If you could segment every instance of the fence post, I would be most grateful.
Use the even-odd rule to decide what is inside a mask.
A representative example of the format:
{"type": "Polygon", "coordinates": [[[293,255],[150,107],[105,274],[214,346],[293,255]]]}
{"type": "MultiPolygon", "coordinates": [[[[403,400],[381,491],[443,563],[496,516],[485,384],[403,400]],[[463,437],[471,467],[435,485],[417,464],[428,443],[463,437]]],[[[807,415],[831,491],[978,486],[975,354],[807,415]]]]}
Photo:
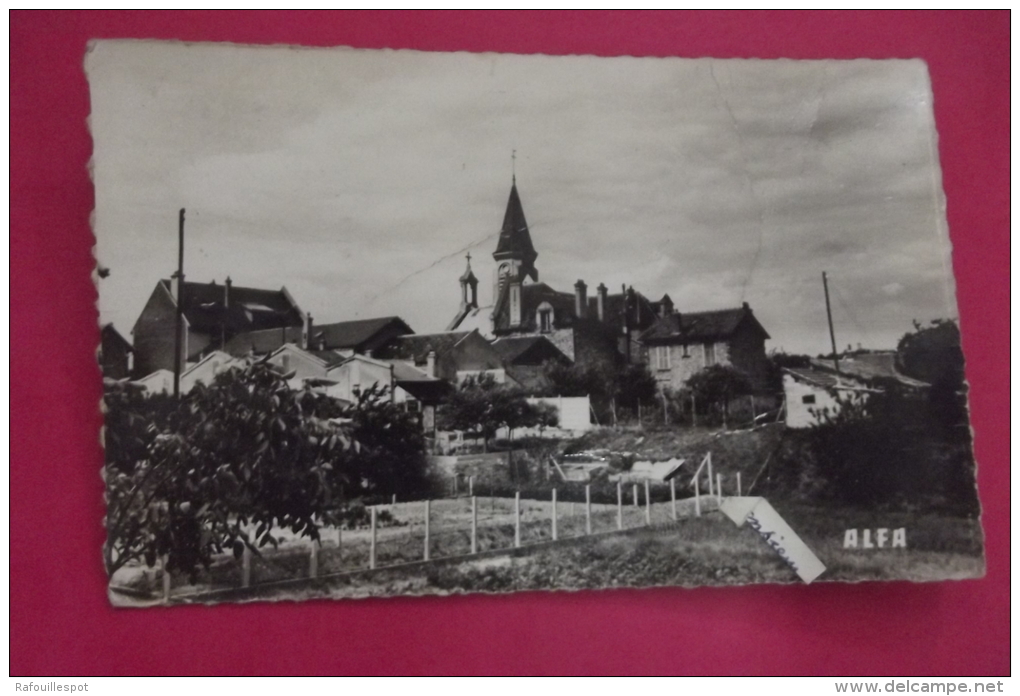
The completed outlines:
{"type": "Polygon", "coordinates": [[[243,589],[251,586],[251,552],[249,547],[245,545],[242,552],[242,576],[241,580],[243,589]]]}
{"type": "Polygon", "coordinates": [[[738,471],[736,474],[736,482],[737,496],[740,497],[742,496],[741,473],[738,471]]]}
{"type": "Polygon", "coordinates": [[[377,526],[377,512],[374,506],[370,508],[370,539],[369,562],[369,569],[376,569],[376,550],[377,540],[376,536],[377,526]]]}
{"type": "Polygon", "coordinates": [[[618,480],[617,483],[617,530],[623,530],[623,505],[622,482],[618,480]]]}
{"type": "Polygon", "coordinates": [[[698,477],[694,477],[694,484],[695,494],[694,498],[695,502],[695,513],[698,518],[701,514],[700,499],[700,494],[699,481],[698,477]]]}
{"type": "Polygon", "coordinates": [[[586,535],[590,535],[592,532],[591,509],[591,505],[590,484],[585,484],[585,510],[586,518],[585,525],[586,535]]]}
{"type": "Polygon", "coordinates": [[[392,495],[392,500],[391,505],[396,505],[397,501],[397,495],[395,494],[392,495]]]}
{"type": "Polygon", "coordinates": [[[651,525],[651,512],[650,489],[650,484],[648,479],[645,479],[644,485],[645,489],[645,500],[646,504],[645,511],[645,517],[646,525],[649,526],[651,525]]]}
{"type": "Polygon", "coordinates": [[[477,499],[473,495],[471,498],[471,513],[472,517],[471,526],[471,554],[477,554],[477,499]]]}
{"type": "Polygon", "coordinates": [[[552,488],[551,513],[551,537],[553,541],[558,540],[557,504],[557,492],[556,488],[552,488]]]}
{"type": "Polygon", "coordinates": [[[716,497],[719,502],[722,498],[721,473],[716,473],[716,497]]]}
{"type": "Polygon", "coordinates": [[[162,598],[164,603],[168,603],[170,599],[172,579],[168,566],[168,555],[164,555],[161,560],[163,573],[162,580],[162,598]]]}
{"type": "Polygon", "coordinates": [[[318,574],[318,542],[312,541],[311,543],[309,559],[309,577],[315,579],[318,574]]]}
{"type": "Polygon", "coordinates": [[[342,528],[338,525],[336,529],[337,541],[337,555],[338,563],[342,561],[342,528]]]}
{"type": "Polygon", "coordinates": [[[426,499],[424,502],[424,553],[423,560],[428,561],[430,558],[430,500],[426,499]]]}
{"type": "Polygon", "coordinates": [[[469,495],[473,497],[474,495],[473,484],[474,480],[474,476],[472,475],[473,476],[469,476],[468,482],[469,486],[469,495]]]}
{"type": "Polygon", "coordinates": [[[519,548],[521,544],[521,526],[520,493],[518,490],[515,494],[515,505],[514,503],[515,519],[514,547],[519,548]]]}
{"type": "Polygon", "coordinates": [[[639,499],[638,484],[634,483],[632,488],[633,496],[633,507],[639,507],[639,499]]]}
{"type": "Polygon", "coordinates": [[[752,394],[750,397],[750,401],[752,417],[752,427],[756,424],[756,408],[754,395],[752,394]]]}
{"type": "Polygon", "coordinates": [[[714,480],[711,453],[710,451],[706,454],[707,460],[707,465],[708,481],[709,489],[708,493],[710,497],[716,494],[713,489],[714,480]]]}
{"type": "Polygon", "coordinates": [[[677,521],[678,517],[677,504],[676,498],[675,477],[670,479],[670,487],[671,501],[672,517],[673,521],[677,521]]]}

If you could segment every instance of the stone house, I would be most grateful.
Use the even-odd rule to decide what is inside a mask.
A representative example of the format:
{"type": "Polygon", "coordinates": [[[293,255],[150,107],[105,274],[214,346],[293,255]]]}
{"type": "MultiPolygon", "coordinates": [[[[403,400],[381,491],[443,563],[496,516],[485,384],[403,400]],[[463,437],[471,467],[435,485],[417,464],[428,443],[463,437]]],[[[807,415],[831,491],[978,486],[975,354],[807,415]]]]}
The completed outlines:
{"type": "Polygon", "coordinates": [[[765,341],[771,337],[757,320],[748,304],[744,303],[740,308],[701,312],[671,312],[662,317],[640,336],[643,358],[661,388],[680,390],[693,375],[712,365],[730,366],[746,374],[756,391],[767,389],[770,365],[765,349],[765,341]]]}

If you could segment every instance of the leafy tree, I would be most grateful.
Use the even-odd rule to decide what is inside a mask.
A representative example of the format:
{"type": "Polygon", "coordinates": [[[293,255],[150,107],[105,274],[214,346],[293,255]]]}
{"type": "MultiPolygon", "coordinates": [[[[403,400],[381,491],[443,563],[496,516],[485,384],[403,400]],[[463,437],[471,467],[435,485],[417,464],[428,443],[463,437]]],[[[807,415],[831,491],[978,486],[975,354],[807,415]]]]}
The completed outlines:
{"type": "Polygon", "coordinates": [[[110,384],[107,389],[107,540],[104,557],[110,574],[127,563],[143,559],[149,565],[166,555],[170,571],[192,574],[218,553],[275,544],[271,530],[283,528],[317,541],[320,525],[338,523],[345,500],[363,495],[406,491],[425,486],[424,438],[414,418],[401,410],[381,390],[367,390],[353,407],[308,390],[291,390],[285,378],[265,363],[220,374],[210,386],[198,385],[179,401],[161,395],[146,397],[132,385],[110,384]]]}
{"type": "Polygon", "coordinates": [[[545,375],[551,386],[550,391],[553,395],[572,396],[590,396],[597,412],[609,412],[615,422],[618,407],[636,410],[639,402],[649,402],[657,398],[658,385],[645,363],[618,364],[607,361],[598,361],[593,363],[566,365],[553,363],[546,366],[545,375]]]}
{"type": "Polygon", "coordinates": [[[722,365],[712,365],[693,375],[687,382],[687,386],[691,393],[695,396],[696,402],[701,408],[710,407],[721,410],[724,422],[728,416],[728,406],[730,401],[737,397],[751,393],[753,387],[745,374],[734,368],[722,365]]]}
{"type": "Polygon", "coordinates": [[[897,345],[897,367],[903,374],[930,384],[928,399],[934,422],[943,436],[953,440],[970,443],[970,435],[967,402],[967,388],[964,378],[964,358],[957,324],[949,320],[933,320],[927,328],[914,321],[915,331],[904,335],[897,345]]]}
{"type": "Polygon", "coordinates": [[[543,424],[551,425],[551,414],[547,409],[543,410],[528,402],[523,392],[515,387],[497,383],[491,375],[484,375],[479,378],[467,378],[439,410],[440,425],[445,429],[476,431],[482,434],[487,451],[489,443],[500,428],[507,428],[511,437],[515,429],[543,424]]]}

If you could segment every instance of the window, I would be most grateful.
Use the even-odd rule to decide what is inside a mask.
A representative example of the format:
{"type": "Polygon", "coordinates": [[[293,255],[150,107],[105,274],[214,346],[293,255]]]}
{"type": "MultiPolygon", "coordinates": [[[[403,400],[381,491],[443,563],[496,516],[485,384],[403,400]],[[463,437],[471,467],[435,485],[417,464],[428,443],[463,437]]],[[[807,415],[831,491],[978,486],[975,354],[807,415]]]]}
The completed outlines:
{"type": "Polygon", "coordinates": [[[707,343],[703,345],[704,353],[704,362],[706,366],[711,366],[716,364],[716,351],[714,343],[707,343]]]}
{"type": "Polygon", "coordinates": [[[539,324],[540,332],[545,333],[550,332],[552,327],[551,316],[551,311],[547,310],[539,311],[539,324]]]}
{"type": "Polygon", "coordinates": [[[802,404],[816,404],[816,399],[815,395],[811,394],[812,395],[804,395],[802,398],[802,404]]]}
{"type": "Polygon", "coordinates": [[[671,355],[669,346],[658,346],[654,348],[653,358],[655,367],[658,370],[668,370],[671,366],[671,355]]]}

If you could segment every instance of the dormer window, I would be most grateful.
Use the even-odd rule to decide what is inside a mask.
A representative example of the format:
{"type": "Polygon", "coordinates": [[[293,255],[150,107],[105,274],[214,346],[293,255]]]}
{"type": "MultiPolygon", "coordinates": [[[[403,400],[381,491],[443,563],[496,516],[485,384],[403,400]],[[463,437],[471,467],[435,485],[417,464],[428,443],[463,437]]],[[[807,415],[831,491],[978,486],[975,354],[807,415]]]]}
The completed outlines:
{"type": "Polygon", "coordinates": [[[552,307],[548,302],[544,302],[538,307],[536,315],[538,328],[541,333],[550,333],[553,329],[553,320],[554,316],[552,307]]]}

